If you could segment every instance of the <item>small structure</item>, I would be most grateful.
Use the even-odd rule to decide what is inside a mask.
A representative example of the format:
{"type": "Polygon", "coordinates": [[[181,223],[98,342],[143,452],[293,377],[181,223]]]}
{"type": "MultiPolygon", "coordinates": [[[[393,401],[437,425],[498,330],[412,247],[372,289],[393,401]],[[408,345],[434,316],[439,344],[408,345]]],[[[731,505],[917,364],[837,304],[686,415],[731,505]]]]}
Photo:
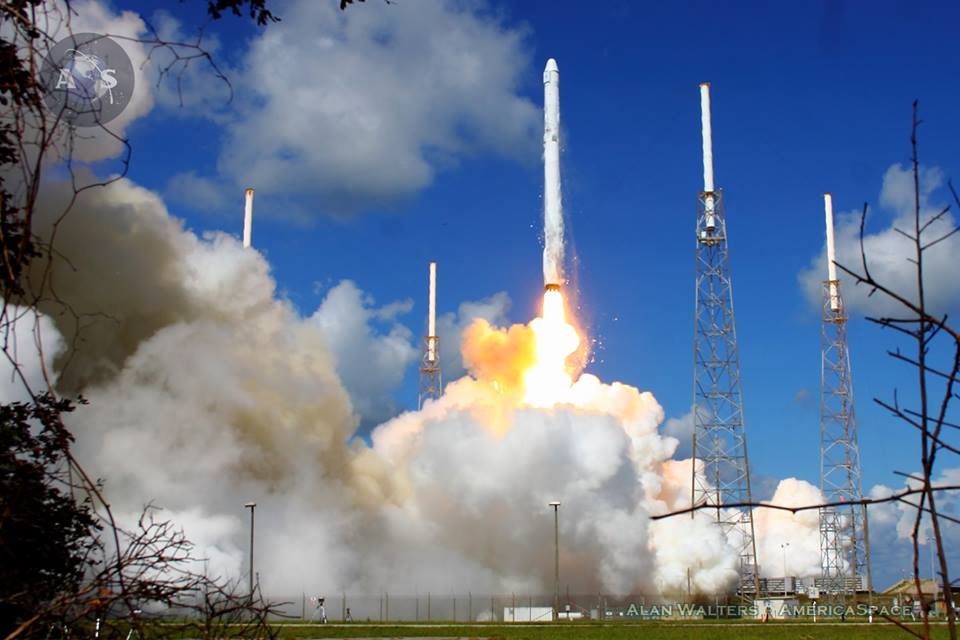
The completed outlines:
{"type": "Polygon", "coordinates": [[[521,606],[515,607],[504,607],[503,614],[503,622],[538,622],[551,621],[553,618],[553,607],[521,606]]]}
{"type": "MultiPolygon", "coordinates": [[[[918,596],[915,581],[911,578],[898,580],[879,595],[885,599],[896,598],[899,603],[903,603],[905,598],[914,599],[918,596]]],[[[940,586],[935,580],[929,579],[920,579],[920,594],[924,600],[930,601],[940,595],[940,586]]]]}
{"type": "Polygon", "coordinates": [[[784,598],[765,598],[753,600],[757,619],[781,619],[794,617],[799,607],[799,600],[796,598],[784,598]]]}

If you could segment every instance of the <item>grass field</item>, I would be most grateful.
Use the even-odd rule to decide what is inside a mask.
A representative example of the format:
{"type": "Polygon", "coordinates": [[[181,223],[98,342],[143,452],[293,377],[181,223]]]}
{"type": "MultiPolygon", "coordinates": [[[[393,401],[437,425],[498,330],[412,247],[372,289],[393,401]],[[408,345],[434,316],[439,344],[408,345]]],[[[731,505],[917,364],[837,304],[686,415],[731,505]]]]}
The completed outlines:
{"type": "MultiPolygon", "coordinates": [[[[526,640],[554,639],[565,640],[621,640],[641,638],[645,640],[672,640],[689,639],[701,640],[756,639],[841,640],[912,638],[910,634],[888,623],[861,624],[851,623],[750,623],[668,622],[627,623],[519,624],[481,624],[459,625],[427,624],[368,625],[362,624],[294,625],[282,624],[280,638],[421,638],[435,637],[456,638],[496,638],[526,640]]],[[[932,627],[932,638],[948,638],[946,626],[936,625],[932,627]]]]}

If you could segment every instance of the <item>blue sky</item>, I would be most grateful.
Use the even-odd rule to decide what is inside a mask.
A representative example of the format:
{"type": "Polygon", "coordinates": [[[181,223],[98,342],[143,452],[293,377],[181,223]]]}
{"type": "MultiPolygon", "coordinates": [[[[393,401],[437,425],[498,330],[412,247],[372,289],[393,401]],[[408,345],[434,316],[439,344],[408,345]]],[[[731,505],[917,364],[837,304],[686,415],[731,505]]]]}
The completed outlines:
{"type": "MultiPolygon", "coordinates": [[[[264,30],[230,16],[208,27],[207,36],[239,92],[233,103],[224,103],[222,87],[209,74],[187,87],[185,108],[163,104],[127,129],[134,151],[129,178],[164,195],[169,209],[197,231],[218,229],[240,234],[243,178],[258,187],[253,244],[268,257],[282,291],[304,314],[311,314],[334,284],[350,278],[380,305],[412,298],[412,311],[399,317],[417,337],[424,331],[426,261],[439,261],[441,313],[504,290],[511,298],[510,321],[526,322],[535,314],[541,289],[540,240],[542,173],[537,120],[542,103],[541,69],[549,56],[558,59],[561,75],[564,201],[584,321],[599,345],[589,370],[605,381],[619,380],[653,392],[671,417],[688,412],[692,393],[694,227],[701,170],[698,82],[712,84],[716,177],[725,194],[751,463],[757,478],[794,476],[818,483],[819,309],[806,298],[799,278],[823,249],[822,192],[831,190],[838,214],[878,204],[889,167],[908,163],[911,101],[920,99],[922,162],[944,178],[960,175],[957,71],[960,61],[953,45],[960,7],[953,3],[855,2],[762,3],[758,2],[603,3],[594,8],[573,0],[562,2],[467,2],[479,23],[498,35],[482,45],[507,49],[495,62],[503,97],[472,96],[472,115],[463,122],[446,112],[442,136],[425,132],[411,144],[429,170],[372,196],[362,190],[383,185],[371,179],[346,195],[326,186],[260,192],[256,179],[232,164],[236,122],[255,123],[259,97],[244,95],[244,76],[254,63],[295,72],[307,89],[360,49],[336,59],[297,54],[298,48],[252,49],[264,30]],[[190,173],[227,196],[191,206],[170,181],[190,173]],[[490,111],[502,105],[517,107],[515,114],[490,111]]],[[[891,471],[916,469],[916,438],[870,400],[910,384],[902,369],[884,354],[896,338],[863,321],[863,306],[855,309],[849,326],[865,487],[902,484],[891,471]]],[[[130,2],[116,4],[163,23],[172,15],[187,33],[203,19],[201,3],[130,2]]],[[[370,13],[414,12],[416,0],[402,0],[390,6],[371,0],[338,19],[365,20],[370,13]]],[[[381,111],[405,110],[419,89],[413,74],[409,90],[374,95],[381,111]]],[[[416,405],[416,370],[412,366],[394,395],[398,409],[416,405]]],[[[344,141],[315,140],[308,151],[319,164],[343,151],[344,141]]],[[[313,104],[293,91],[271,99],[301,118],[313,104]]],[[[357,172],[400,180],[409,166],[358,165],[357,172]]],[[[378,44],[377,55],[402,56],[410,52],[389,30],[378,44]]],[[[960,289],[946,279],[936,282],[947,309],[960,309],[960,289]]],[[[890,225],[897,211],[879,206],[867,228],[880,231],[890,225]]],[[[292,4],[280,2],[274,9],[286,21],[265,31],[291,27],[292,4]]],[[[949,194],[943,186],[930,195],[930,204],[945,203],[949,194]]]]}

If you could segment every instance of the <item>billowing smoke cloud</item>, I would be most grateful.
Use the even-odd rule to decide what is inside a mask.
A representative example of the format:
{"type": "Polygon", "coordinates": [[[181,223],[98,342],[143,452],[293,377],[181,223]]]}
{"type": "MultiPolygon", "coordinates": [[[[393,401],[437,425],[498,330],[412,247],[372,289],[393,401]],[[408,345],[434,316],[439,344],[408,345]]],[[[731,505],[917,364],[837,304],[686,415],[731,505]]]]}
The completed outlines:
{"type": "MultiPolygon", "coordinates": [[[[194,235],[168,214],[158,196],[123,179],[103,189],[85,192],[58,230],[58,248],[70,261],[55,261],[51,272],[58,302],[46,301],[41,308],[72,351],[56,360],[61,390],[84,393],[91,403],[70,416],[79,454],[93,473],[106,479],[113,504],[122,515],[133,518],[148,500],[164,508],[200,544],[213,572],[240,575],[244,560],[245,501],[259,503],[258,555],[264,589],[274,592],[345,589],[371,593],[384,589],[550,590],[550,499],[561,499],[562,556],[571,588],[623,591],[684,591],[689,567],[696,591],[713,592],[727,589],[735,576],[731,550],[707,518],[651,524],[648,515],[667,511],[682,502],[689,474],[669,475],[676,441],[656,433],[664,413],[652,395],[623,384],[606,385],[590,374],[579,377],[566,404],[547,411],[525,406],[514,392],[518,362],[530,357],[532,334],[524,325],[501,331],[479,319],[465,333],[464,361],[472,375],[453,382],[440,400],[387,422],[374,432],[372,448],[351,438],[358,420],[327,339],[353,345],[341,331],[347,319],[358,320],[361,347],[393,339],[369,328],[371,323],[392,319],[405,305],[378,308],[350,282],[336,286],[313,317],[301,317],[278,297],[264,258],[223,234],[194,235]]],[[[51,184],[42,207],[41,225],[61,207],[68,190],[51,184]]],[[[399,361],[408,361],[409,335],[397,336],[399,361]]]]}
{"type": "Polygon", "coordinates": [[[676,441],[656,433],[664,412],[651,394],[621,383],[603,384],[593,375],[581,375],[562,404],[543,411],[523,404],[520,374],[534,362],[533,331],[523,324],[500,330],[479,319],[464,333],[463,358],[471,375],[449,384],[443,397],[418,412],[404,414],[373,431],[373,449],[397,471],[409,494],[401,509],[433,523],[432,534],[438,545],[471,554],[506,580],[502,585],[517,589],[542,589],[549,584],[549,546],[543,543],[551,517],[548,502],[559,499],[562,566],[572,568],[571,589],[618,592],[686,592],[688,568],[694,590],[701,593],[723,592],[735,579],[735,554],[707,516],[650,523],[650,514],[667,512],[688,498],[689,488],[689,473],[668,474],[676,441]]]}
{"type": "Polygon", "coordinates": [[[0,369],[4,374],[0,382],[0,403],[25,402],[30,400],[30,393],[40,393],[47,389],[48,381],[44,373],[53,371],[53,359],[64,349],[63,341],[48,317],[37,314],[29,308],[9,305],[5,308],[6,316],[0,338],[4,353],[3,362],[0,369]]]}
{"type": "MultiPolygon", "coordinates": [[[[534,333],[530,326],[495,327],[507,303],[500,296],[459,313],[450,326],[462,326],[470,314],[479,318],[462,331],[465,376],[450,383],[441,399],[387,421],[373,431],[371,445],[355,438],[360,402],[387,398],[392,382],[378,388],[341,367],[345,356],[384,357],[383,367],[399,372],[411,362],[411,336],[394,323],[408,302],[378,306],[351,281],[334,286],[317,312],[304,318],[280,298],[263,256],[221,233],[196,236],[170,215],[156,194],[125,180],[85,193],[58,230],[58,248],[70,260],[55,260],[51,273],[57,298],[43,303],[45,333],[74,347],[54,360],[60,388],[67,393],[82,392],[91,402],[70,416],[79,454],[94,475],[105,477],[111,501],[122,515],[132,519],[148,500],[160,506],[199,544],[211,571],[238,576],[244,567],[247,500],[258,502],[258,566],[266,592],[456,590],[549,592],[552,580],[550,500],[560,500],[561,561],[571,590],[686,594],[688,583],[696,594],[723,593],[736,583],[737,552],[706,513],[651,522],[650,517],[688,506],[690,493],[690,460],[673,460],[679,440],[659,432],[664,412],[651,393],[583,374],[553,408],[536,409],[523,402],[521,374],[534,358],[534,333]]],[[[789,538],[788,573],[805,574],[816,568],[816,513],[757,512],[758,559],[768,576],[782,573],[781,541],[789,538]]],[[[818,501],[816,489],[800,480],[783,481],[772,500],[785,505],[818,501]]],[[[39,212],[41,227],[61,205],[67,189],[50,184],[39,212]]]]}
{"type": "Polygon", "coordinates": [[[510,307],[511,302],[508,294],[502,291],[481,300],[464,302],[459,305],[457,311],[441,314],[437,320],[441,366],[444,377],[448,380],[455,380],[466,373],[461,355],[460,347],[463,341],[463,333],[475,320],[482,319],[494,326],[503,326],[507,324],[506,314],[510,307]]]}
{"type": "MultiPolygon", "coordinates": [[[[758,561],[762,576],[775,577],[786,576],[815,576],[820,574],[821,567],[820,558],[819,513],[817,509],[804,510],[793,514],[783,510],[759,508],[754,510],[754,521],[758,561]]],[[[780,506],[793,507],[815,505],[824,501],[820,490],[808,482],[794,478],[788,478],[781,481],[769,503],[780,506]]]]}

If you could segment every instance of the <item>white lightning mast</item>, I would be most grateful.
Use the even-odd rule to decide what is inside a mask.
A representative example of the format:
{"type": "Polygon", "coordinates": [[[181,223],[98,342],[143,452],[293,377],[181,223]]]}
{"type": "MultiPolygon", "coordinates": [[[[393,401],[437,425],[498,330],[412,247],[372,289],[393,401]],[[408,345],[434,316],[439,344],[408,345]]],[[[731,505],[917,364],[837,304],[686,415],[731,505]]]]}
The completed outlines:
{"type": "Polygon", "coordinates": [[[710,99],[710,83],[700,83],[701,106],[702,148],[704,189],[705,230],[712,231],[716,225],[715,207],[716,203],[714,181],[712,143],[712,133],[710,99]]]}
{"type": "Polygon", "coordinates": [[[432,260],[429,264],[428,320],[427,334],[424,340],[424,346],[420,372],[420,388],[418,400],[418,408],[422,407],[425,400],[439,398],[442,393],[442,380],[439,361],[439,351],[438,338],[436,330],[436,283],[437,263],[432,260]]]}
{"type": "Polygon", "coordinates": [[[244,216],[243,237],[242,241],[243,247],[247,248],[251,246],[252,238],[252,218],[253,210],[254,188],[247,188],[245,191],[245,205],[244,216]]]}
{"type": "Polygon", "coordinates": [[[867,511],[865,505],[857,504],[862,498],[861,470],[854,405],[854,395],[847,337],[847,320],[837,274],[832,195],[825,192],[824,201],[827,253],[827,280],[823,282],[823,305],[821,347],[820,458],[820,488],[825,502],[835,504],[849,502],[849,506],[822,507],[819,511],[821,566],[820,587],[831,601],[853,600],[857,592],[872,589],[867,511]]]}

